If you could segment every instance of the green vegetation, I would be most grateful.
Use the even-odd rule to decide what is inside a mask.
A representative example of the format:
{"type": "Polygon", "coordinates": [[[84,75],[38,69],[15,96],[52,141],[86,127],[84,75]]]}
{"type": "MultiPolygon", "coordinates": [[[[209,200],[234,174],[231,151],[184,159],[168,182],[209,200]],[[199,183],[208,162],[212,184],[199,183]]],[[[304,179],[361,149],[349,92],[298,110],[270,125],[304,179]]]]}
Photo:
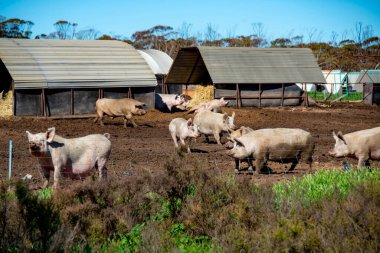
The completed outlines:
{"type": "Polygon", "coordinates": [[[380,184],[380,170],[371,171],[367,170],[360,170],[343,172],[340,170],[321,170],[313,174],[309,174],[301,178],[295,178],[291,181],[274,184],[272,188],[276,196],[275,200],[277,204],[281,204],[285,201],[289,203],[298,202],[309,205],[324,199],[331,199],[333,196],[339,198],[346,198],[351,191],[355,189],[356,186],[363,184],[369,181],[374,181],[380,184]]]}
{"type": "MultiPolygon", "coordinates": [[[[331,94],[327,92],[318,92],[310,91],[309,93],[308,91],[308,96],[312,98],[317,101],[321,101],[325,100],[330,101],[340,98],[342,95],[337,93],[329,95],[331,94]]],[[[362,101],[363,99],[363,93],[361,92],[350,92],[345,96],[340,99],[343,101],[362,101]]]]}
{"type": "Polygon", "coordinates": [[[165,166],[167,173],[160,176],[143,175],[138,178],[125,178],[104,182],[86,182],[65,190],[54,192],[48,189],[31,192],[24,181],[17,183],[14,194],[9,194],[3,186],[0,193],[0,251],[19,252],[155,252],[311,252],[327,251],[350,252],[379,252],[380,234],[380,170],[376,169],[370,171],[366,169],[349,171],[329,170],[320,170],[315,173],[274,184],[257,185],[254,178],[210,174],[211,170],[203,165],[207,161],[196,161],[186,157],[176,157],[169,160],[165,166]]]}

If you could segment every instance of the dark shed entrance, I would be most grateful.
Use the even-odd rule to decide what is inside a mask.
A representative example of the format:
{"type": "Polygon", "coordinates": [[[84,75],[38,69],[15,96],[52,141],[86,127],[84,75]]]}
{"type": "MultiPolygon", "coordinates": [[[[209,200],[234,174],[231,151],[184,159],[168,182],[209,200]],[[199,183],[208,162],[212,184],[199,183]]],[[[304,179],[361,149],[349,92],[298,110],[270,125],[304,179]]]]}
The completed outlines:
{"type": "Polygon", "coordinates": [[[1,60],[0,69],[0,91],[13,89],[14,97],[14,115],[35,115],[54,116],[91,114],[95,113],[95,102],[99,97],[118,98],[127,97],[136,99],[147,104],[147,108],[154,108],[155,90],[157,83],[155,76],[146,62],[136,50],[128,44],[117,41],[78,41],[1,39],[0,44],[0,56],[1,60]]]}
{"type": "Polygon", "coordinates": [[[359,84],[360,83],[363,84],[363,99],[365,104],[367,104],[374,105],[372,104],[380,105],[380,70],[364,70],[366,71],[361,71],[361,73],[357,80],[359,84]]]}
{"type": "Polygon", "coordinates": [[[275,106],[298,105],[304,100],[307,100],[307,95],[295,83],[300,83],[304,85],[306,90],[306,83],[313,83],[317,84],[326,82],[318,65],[310,49],[300,48],[232,48],[210,47],[189,47],[180,49],[172,65],[165,83],[166,85],[181,84],[189,85],[192,84],[211,84],[215,86],[214,95],[215,98],[224,97],[229,100],[231,105],[242,106],[275,106]]]}

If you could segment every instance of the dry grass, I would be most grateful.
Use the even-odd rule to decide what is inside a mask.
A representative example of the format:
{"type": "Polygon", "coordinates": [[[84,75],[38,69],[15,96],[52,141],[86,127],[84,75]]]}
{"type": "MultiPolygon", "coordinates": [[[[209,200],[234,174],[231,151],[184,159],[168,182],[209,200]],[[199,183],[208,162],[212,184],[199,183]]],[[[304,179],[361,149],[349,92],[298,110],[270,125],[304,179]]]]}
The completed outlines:
{"type": "Polygon", "coordinates": [[[13,93],[14,92],[10,91],[2,98],[4,99],[0,100],[0,117],[5,118],[11,117],[13,114],[13,93]]]}
{"type": "Polygon", "coordinates": [[[214,89],[213,85],[197,85],[195,90],[195,94],[191,100],[190,99],[189,107],[193,107],[199,105],[199,104],[207,102],[213,99],[214,97],[214,89]]]}

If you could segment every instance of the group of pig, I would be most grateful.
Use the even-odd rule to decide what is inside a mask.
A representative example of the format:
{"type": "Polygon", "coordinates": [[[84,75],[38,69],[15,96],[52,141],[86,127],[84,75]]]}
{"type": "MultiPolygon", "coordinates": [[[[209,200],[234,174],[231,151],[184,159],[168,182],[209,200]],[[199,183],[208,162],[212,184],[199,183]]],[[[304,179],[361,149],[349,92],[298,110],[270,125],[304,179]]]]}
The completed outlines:
{"type": "MultiPolygon", "coordinates": [[[[228,141],[225,145],[228,149],[225,153],[235,159],[235,171],[239,172],[241,161],[248,162],[249,170],[264,171],[267,161],[273,161],[291,163],[290,171],[294,169],[302,157],[306,157],[306,162],[311,166],[315,144],[310,133],[302,129],[280,128],[273,128],[253,130],[247,127],[237,128],[234,123],[235,113],[230,116],[220,109],[229,103],[222,98],[199,105],[191,109],[188,113],[195,113],[194,119],[174,118],[169,124],[169,131],[174,142],[175,148],[180,148],[177,141],[190,152],[190,146],[185,144],[186,138],[196,138],[204,134],[208,143],[208,135],[213,135],[217,143],[221,144],[220,140],[223,133],[229,133],[228,141]],[[255,167],[251,164],[254,159],[255,167]]],[[[110,134],[95,134],[72,139],[67,139],[56,135],[55,128],[49,128],[46,132],[33,134],[26,130],[29,143],[29,149],[32,155],[38,158],[45,180],[44,187],[48,186],[50,177],[50,170],[54,175],[54,188],[58,188],[61,175],[72,178],[83,178],[91,173],[93,168],[97,168],[101,179],[107,176],[107,170],[106,166],[111,150],[110,134]]],[[[358,168],[367,165],[369,159],[380,160],[380,127],[350,133],[345,135],[333,132],[333,136],[336,142],[334,148],[328,153],[334,157],[353,156],[359,159],[358,168]]],[[[125,128],[128,121],[137,126],[131,115],[143,115],[147,113],[143,108],[144,104],[134,99],[97,99],[96,106],[97,115],[95,122],[99,120],[103,126],[102,118],[105,114],[111,117],[123,117],[125,128]]],[[[181,106],[186,109],[188,101],[180,95],[161,96],[161,100],[165,102],[169,111],[174,107],[181,106]]]]}

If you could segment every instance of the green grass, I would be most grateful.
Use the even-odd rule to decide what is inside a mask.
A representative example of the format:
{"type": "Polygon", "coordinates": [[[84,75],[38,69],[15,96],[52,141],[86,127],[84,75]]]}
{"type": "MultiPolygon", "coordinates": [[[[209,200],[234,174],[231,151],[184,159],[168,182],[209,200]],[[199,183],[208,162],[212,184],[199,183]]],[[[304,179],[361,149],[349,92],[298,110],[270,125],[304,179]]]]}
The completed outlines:
{"type": "Polygon", "coordinates": [[[370,171],[366,169],[345,172],[340,170],[335,169],[333,170],[319,170],[314,174],[310,174],[300,178],[295,178],[290,181],[275,183],[272,188],[275,194],[275,202],[277,206],[285,202],[291,203],[298,201],[304,204],[310,204],[314,202],[320,201],[325,198],[330,198],[336,193],[341,198],[345,198],[349,192],[353,190],[355,186],[373,180],[380,183],[380,169],[370,171]]]}
{"type": "MultiPolygon", "coordinates": [[[[346,96],[342,98],[342,101],[361,101],[363,97],[363,93],[361,92],[351,92],[346,95],[346,96]]],[[[330,95],[330,93],[318,92],[310,91],[309,93],[308,91],[308,96],[318,101],[323,100],[330,95]]],[[[333,94],[328,98],[328,101],[334,100],[340,97],[341,95],[337,93],[333,94]]]]}

